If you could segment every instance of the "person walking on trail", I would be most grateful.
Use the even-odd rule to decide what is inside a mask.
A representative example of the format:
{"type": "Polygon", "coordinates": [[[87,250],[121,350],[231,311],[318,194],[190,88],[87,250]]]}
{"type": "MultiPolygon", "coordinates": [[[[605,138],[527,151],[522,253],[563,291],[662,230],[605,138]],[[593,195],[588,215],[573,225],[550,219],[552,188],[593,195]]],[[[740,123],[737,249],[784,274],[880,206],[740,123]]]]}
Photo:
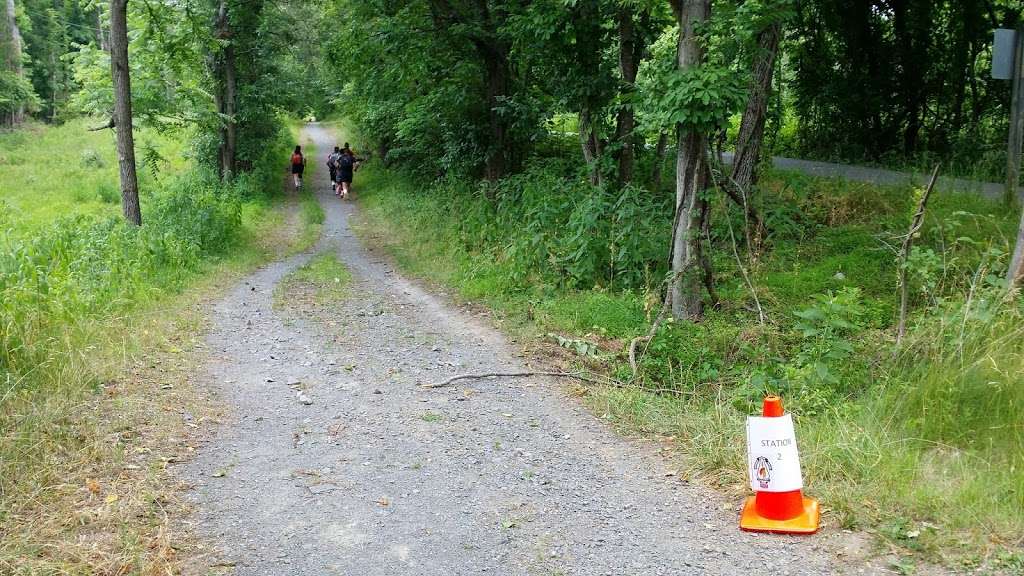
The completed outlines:
{"type": "Polygon", "coordinates": [[[337,163],[337,182],[338,189],[336,193],[339,194],[342,199],[346,199],[351,192],[351,185],[357,161],[354,151],[350,148],[348,143],[345,143],[337,163]]]}
{"type": "Polygon", "coordinates": [[[291,172],[293,176],[294,187],[297,191],[302,186],[302,177],[306,163],[305,159],[301,151],[301,145],[296,145],[291,158],[291,172]]]}
{"type": "Polygon", "coordinates": [[[341,154],[339,146],[335,146],[331,155],[329,155],[327,163],[330,173],[330,180],[336,196],[338,194],[336,186],[337,164],[341,154]]]}

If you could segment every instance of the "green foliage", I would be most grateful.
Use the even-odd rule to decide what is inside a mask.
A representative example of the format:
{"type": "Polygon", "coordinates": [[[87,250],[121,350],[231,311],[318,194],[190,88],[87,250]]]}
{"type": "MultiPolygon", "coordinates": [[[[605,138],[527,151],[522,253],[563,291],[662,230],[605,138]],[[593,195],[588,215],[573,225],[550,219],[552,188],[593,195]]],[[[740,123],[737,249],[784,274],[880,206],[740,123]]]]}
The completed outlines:
{"type": "MultiPolygon", "coordinates": [[[[574,176],[560,173],[564,165],[538,163],[523,174],[506,178],[493,187],[474,188],[451,178],[429,189],[411,189],[403,207],[414,221],[432,220],[445,223],[455,242],[502,278],[503,285],[522,292],[538,281],[562,286],[590,288],[597,286],[640,289],[659,278],[663,270],[665,232],[657,224],[657,214],[663,213],[664,200],[654,199],[640,189],[628,188],[613,193],[608,190],[594,188],[574,176]]],[[[375,176],[369,176],[367,188],[374,188],[375,176]]]]}
{"type": "MultiPolygon", "coordinates": [[[[334,6],[325,19],[327,43],[328,81],[337,86],[335,102],[361,133],[390,160],[418,166],[421,171],[431,175],[445,171],[464,174],[476,171],[484,162],[490,149],[486,136],[489,109],[484,96],[482,61],[470,38],[479,22],[448,27],[444,35],[424,34],[421,30],[435,26],[425,2],[402,1],[390,7],[387,3],[346,1],[334,6]]],[[[512,107],[516,104],[506,94],[501,106],[512,107]]],[[[490,41],[491,31],[481,33],[490,41]]]]}
{"type": "Polygon", "coordinates": [[[649,344],[643,347],[639,369],[641,381],[644,385],[654,388],[667,388],[687,391],[717,381],[727,370],[727,359],[733,352],[732,346],[737,333],[734,327],[730,327],[723,317],[710,317],[700,324],[689,322],[670,322],[658,332],[649,344]]]}
{"type": "Polygon", "coordinates": [[[69,96],[78,88],[72,76],[69,55],[73,55],[80,47],[96,40],[99,3],[91,0],[66,0],[59,2],[44,0],[21,0],[15,3],[18,8],[18,22],[22,35],[27,77],[32,91],[38,98],[31,110],[43,118],[54,120],[63,118],[64,108],[69,96]]]}
{"type": "Polygon", "coordinates": [[[179,289],[184,281],[196,274],[204,258],[223,252],[234,244],[241,221],[240,191],[221,189],[214,179],[196,173],[177,177],[166,189],[153,195],[147,205],[147,226],[136,228],[125,223],[118,217],[96,218],[73,216],[59,219],[35,234],[18,239],[6,238],[0,248],[0,323],[4,328],[0,344],[0,369],[18,387],[37,367],[50,361],[52,335],[87,318],[108,315],[156,292],[179,289]]]}
{"type": "Polygon", "coordinates": [[[649,117],[654,125],[665,127],[680,125],[691,131],[706,133],[713,131],[725,125],[730,117],[740,108],[745,100],[745,79],[728,69],[708,65],[685,70],[672,70],[648,93],[652,99],[647,105],[651,112],[649,117]]]}
{"type": "Polygon", "coordinates": [[[636,335],[645,318],[644,304],[641,298],[630,291],[614,292],[585,290],[560,293],[557,298],[551,297],[533,300],[531,304],[534,318],[548,325],[556,326],[571,333],[580,334],[592,334],[605,338],[628,338],[636,335]]]}
{"type": "MultiPolygon", "coordinates": [[[[840,335],[847,334],[859,327],[859,318],[864,314],[859,300],[860,294],[859,288],[843,288],[838,294],[818,294],[812,297],[814,301],[811,306],[795,313],[799,319],[795,325],[805,339],[828,340],[840,335]]],[[[851,351],[848,346],[841,346],[840,360],[851,351]]]]}
{"type": "MultiPolygon", "coordinates": [[[[71,352],[65,339],[77,326],[98,323],[161,294],[176,292],[202,271],[205,264],[239,245],[244,202],[265,197],[269,182],[280,187],[279,157],[284,157],[283,140],[272,141],[259,168],[224,184],[210,171],[200,167],[185,170],[180,160],[153,160],[163,167],[158,182],[150,172],[141,177],[144,227],[128,226],[120,216],[114,141],[109,133],[85,132],[86,122],[73,122],[63,126],[0,135],[0,157],[13,168],[2,172],[1,184],[15,193],[4,198],[9,203],[0,215],[0,374],[13,391],[24,387],[45,389],[71,352]],[[83,150],[59,161],[61,170],[53,170],[54,150],[83,150]]],[[[172,156],[180,153],[180,140],[143,131],[139,142],[155,142],[172,156]]]]}
{"type": "Polygon", "coordinates": [[[34,91],[29,81],[22,76],[6,70],[0,70],[0,116],[6,116],[20,110],[27,112],[32,112],[38,109],[41,101],[34,91]]]}
{"type": "Polygon", "coordinates": [[[785,102],[796,119],[795,131],[781,141],[785,152],[817,157],[928,167],[943,158],[945,172],[951,170],[998,180],[1003,176],[1009,83],[989,77],[990,58],[983,47],[991,44],[991,28],[1013,28],[1020,19],[1019,6],[999,0],[912,0],[895,3],[872,1],[852,5],[841,0],[821,0],[799,3],[791,31],[792,99],[785,102]]]}
{"type": "Polygon", "coordinates": [[[580,356],[596,358],[598,356],[599,348],[595,343],[582,339],[566,338],[558,334],[550,333],[546,336],[558,345],[569,350],[580,356]]]}

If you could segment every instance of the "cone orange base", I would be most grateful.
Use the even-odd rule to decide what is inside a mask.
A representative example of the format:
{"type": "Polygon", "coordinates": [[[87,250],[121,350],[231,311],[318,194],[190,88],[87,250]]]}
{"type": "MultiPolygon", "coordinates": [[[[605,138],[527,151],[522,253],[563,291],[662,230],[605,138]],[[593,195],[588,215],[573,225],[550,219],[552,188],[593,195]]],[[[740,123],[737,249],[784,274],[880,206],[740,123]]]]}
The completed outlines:
{"type": "Polygon", "coordinates": [[[803,512],[792,518],[784,520],[779,520],[767,518],[758,513],[755,502],[757,498],[752,496],[747,499],[740,519],[740,528],[746,531],[793,534],[812,534],[818,531],[819,527],[820,512],[818,501],[807,497],[802,498],[803,512]]]}

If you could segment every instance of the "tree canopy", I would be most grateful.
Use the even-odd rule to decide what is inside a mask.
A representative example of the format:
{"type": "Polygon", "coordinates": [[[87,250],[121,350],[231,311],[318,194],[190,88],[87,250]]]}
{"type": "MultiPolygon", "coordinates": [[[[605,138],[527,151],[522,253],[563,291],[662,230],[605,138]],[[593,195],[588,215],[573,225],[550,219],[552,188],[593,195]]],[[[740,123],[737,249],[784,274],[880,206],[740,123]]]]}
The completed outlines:
{"type": "MultiPolygon", "coordinates": [[[[634,185],[657,198],[670,198],[662,172],[676,173],[676,207],[664,220],[692,246],[675,243],[672,252],[696,255],[672,273],[677,281],[705,264],[697,231],[706,229],[703,191],[717,187],[744,209],[755,243],[766,225],[756,207],[757,164],[770,150],[814,158],[915,164],[937,157],[959,169],[998,179],[1004,166],[1009,83],[989,78],[991,28],[1017,26],[1022,6],[1012,0],[808,0],[316,0],[188,0],[181,2],[132,0],[127,8],[133,118],[150,125],[194,129],[196,157],[229,178],[252,167],[281,128],[281,115],[343,115],[368,148],[386,162],[413,168],[424,177],[482,178],[487,195],[494,195],[498,181],[548,159],[559,159],[562,171],[605,189],[634,185]],[[722,165],[722,152],[733,149],[737,157],[731,169],[722,165]]],[[[6,64],[0,82],[0,100],[10,124],[27,113],[52,123],[79,113],[109,118],[114,108],[110,69],[110,3],[100,0],[7,0],[3,41],[6,64]]]]}
{"type": "MultiPolygon", "coordinates": [[[[475,173],[494,178],[520,170],[525,160],[552,130],[580,132],[581,153],[595,180],[632,181],[633,159],[681,119],[707,122],[715,131],[737,125],[743,102],[752,89],[753,60],[766,50],[758,36],[775,26],[781,37],[776,41],[768,119],[773,149],[810,157],[898,162],[928,157],[953,158],[965,165],[982,163],[997,171],[1009,104],[1009,83],[988,77],[992,28],[1016,26],[1022,9],[1014,0],[860,0],[856,1],[718,0],[710,3],[710,20],[698,31],[709,56],[704,65],[685,73],[673,67],[678,23],[671,3],[658,0],[411,0],[246,2],[206,0],[172,2],[138,0],[129,4],[135,112],[144,121],[194,123],[214,132],[224,118],[216,103],[224,51],[238,52],[236,108],[241,159],[248,141],[259,142],[278,111],[324,114],[341,109],[393,160],[423,165],[425,158],[433,171],[475,173]],[[223,8],[227,16],[219,25],[216,14],[223,8]]],[[[102,0],[10,0],[2,40],[20,35],[20,47],[4,40],[6,59],[0,101],[51,122],[79,113],[107,115],[113,106],[104,53],[109,49],[108,3],[102,0]]]]}

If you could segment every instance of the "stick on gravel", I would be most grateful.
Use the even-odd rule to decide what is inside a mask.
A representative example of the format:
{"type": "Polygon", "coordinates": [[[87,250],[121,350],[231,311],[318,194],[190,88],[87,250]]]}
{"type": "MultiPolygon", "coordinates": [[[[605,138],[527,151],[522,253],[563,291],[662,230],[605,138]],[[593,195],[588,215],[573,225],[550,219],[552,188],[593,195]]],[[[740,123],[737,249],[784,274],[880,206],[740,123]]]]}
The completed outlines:
{"type": "Polygon", "coordinates": [[[519,377],[542,376],[563,377],[572,378],[596,384],[615,384],[618,382],[611,380],[607,381],[595,379],[585,376],[580,373],[557,372],[535,371],[527,372],[503,372],[471,374],[458,375],[442,382],[420,385],[424,388],[441,388],[452,384],[460,380],[471,379],[480,379],[496,377],[519,377]]]}

